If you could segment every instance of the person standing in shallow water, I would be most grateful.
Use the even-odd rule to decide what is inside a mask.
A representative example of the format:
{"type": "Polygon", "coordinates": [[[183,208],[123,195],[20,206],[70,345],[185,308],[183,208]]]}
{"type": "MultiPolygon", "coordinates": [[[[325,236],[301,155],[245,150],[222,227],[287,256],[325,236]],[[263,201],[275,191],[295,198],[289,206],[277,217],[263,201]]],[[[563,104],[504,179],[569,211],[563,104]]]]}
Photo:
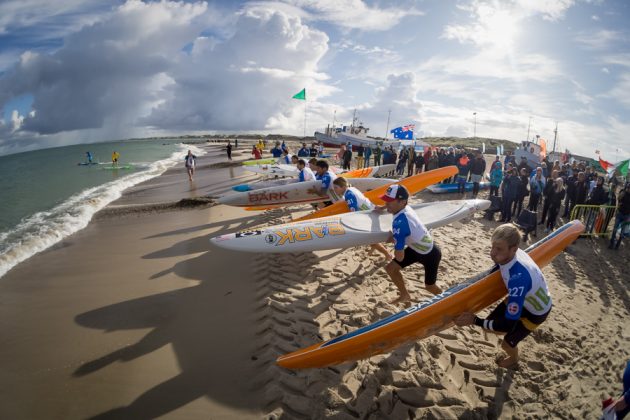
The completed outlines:
{"type": "Polygon", "coordinates": [[[196,161],[196,156],[192,154],[191,150],[188,150],[188,152],[184,159],[185,159],[185,165],[189,179],[190,182],[191,180],[192,182],[194,173],[196,161]]]}
{"type": "Polygon", "coordinates": [[[229,139],[226,148],[228,159],[229,160],[231,161],[232,159],[232,145],[230,140],[229,139]]]}

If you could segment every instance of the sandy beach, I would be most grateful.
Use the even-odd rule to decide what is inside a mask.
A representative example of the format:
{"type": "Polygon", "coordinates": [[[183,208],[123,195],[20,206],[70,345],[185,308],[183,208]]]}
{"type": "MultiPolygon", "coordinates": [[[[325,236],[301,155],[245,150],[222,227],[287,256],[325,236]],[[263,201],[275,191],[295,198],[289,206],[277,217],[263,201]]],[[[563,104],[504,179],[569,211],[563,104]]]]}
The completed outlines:
{"type": "MultiPolygon", "coordinates": [[[[461,418],[598,418],[602,398],[619,394],[621,373],[630,355],[630,333],[626,327],[630,314],[629,245],[625,242],[617,252],[609,250],[604,239],[580,239],[543,270],[556,306],[547,322],[520,345],[522,360],[514,371],[496,367],[500,338],[469,327],[450,329],[428,339],[407,344],[390,353],[330,368],[289,371],[274,365],[277,356],[374,322],[401,309],[385,303],[396,295],[378,255],[368,256],[368,247],[299,254],[259,254],[228,252],[211,246],[207,238],[252,227],[288,221],[308,210],[305,206],[254,212],[200,201],[189,207],[177,201],[206,195],[215,196],[229,190],[230,185],[256,179],[236,164],[225,164],[224,152],[211,145],[199,161],[194,183],[189,183],[183,167],[173,168],[161,176],[132,188],[93,219],[87,228],[13,268],[0,281],[0,419],[158,418],[189,419],[310,418],[358,419],[461,418]]],[[[491,266],[489,238],[498,222],[485,220],[482,213],[433,232],[444,253],[437,284],[449,287],[491,266]]],[[[415,264],[403,273],[415,301],[430,296],[421,288],[424,271],[415,264]]],[[[424,202],[457,198],[451,195],[433,195],[425,191],[415,197],[424,202]]],[[[234,159],[248,159],[248,145],[240,146],[234,159]]]]}

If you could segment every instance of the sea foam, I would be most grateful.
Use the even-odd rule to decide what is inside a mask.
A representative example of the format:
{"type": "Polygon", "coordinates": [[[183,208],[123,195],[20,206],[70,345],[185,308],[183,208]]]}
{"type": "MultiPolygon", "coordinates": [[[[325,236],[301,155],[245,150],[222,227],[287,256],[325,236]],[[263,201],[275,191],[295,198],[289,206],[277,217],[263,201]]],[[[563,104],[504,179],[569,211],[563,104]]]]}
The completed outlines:
{"type": "Polygon", "coordinates": [[[115,200],[121,197],[123,191],[135,185],[163,174],[167,169],[181,163],[183,154],[189,149],[197,156],[205,155],[206,151],[193,145],[187,145],[181,144],[178,151],[174,152],[170,157],[148,164],[141,170],[104,184],[84,190],[72,196],[60,204],[49,210],[36,213],[24,219],[11,230],[0,233],[0,278],[16,265],[34,255],[54,245],[70,235],[86,227],[92,218],[94,214],[115,200]]]}

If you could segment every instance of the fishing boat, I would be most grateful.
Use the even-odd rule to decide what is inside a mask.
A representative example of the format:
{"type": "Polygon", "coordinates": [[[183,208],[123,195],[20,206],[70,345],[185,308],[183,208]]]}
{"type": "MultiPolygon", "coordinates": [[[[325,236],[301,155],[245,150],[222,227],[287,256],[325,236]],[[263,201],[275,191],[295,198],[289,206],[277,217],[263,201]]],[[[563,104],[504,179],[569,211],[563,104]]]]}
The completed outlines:
{"type": "Polygon", "coordinates": [[[348,126],[335,127],[334,122],[332,126],[328,125],[324,131],[317,131],[313,134],[317,140],[322,142],[326,147],[335,147],[341,145],[345,145],[349,144],[355,147],[361,145],[375,147],[379,144],[382,148],[385,146],[392,146],[397,149],[400,144],[400,140],[393,140],[378,138],[368,137],[369,128],[365,127],[362,123],[358,121],[355,110],[352,124],[348,126]]]}

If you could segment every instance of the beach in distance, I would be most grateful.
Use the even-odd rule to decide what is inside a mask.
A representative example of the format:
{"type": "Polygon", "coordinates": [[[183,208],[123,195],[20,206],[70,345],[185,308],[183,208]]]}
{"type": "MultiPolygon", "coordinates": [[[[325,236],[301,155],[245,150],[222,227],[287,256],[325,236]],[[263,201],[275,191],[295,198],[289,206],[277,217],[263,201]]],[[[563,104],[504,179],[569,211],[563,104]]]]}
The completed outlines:
{"type": "MultiPolygon", "coordinates": [[[[389,303],[398,293],[386,274],[380,254],[369,255],[369,246],[290,254],[247,253],[225,250],[210,244],[210,237],[292,221],[312,210],[308,205],[253,211],[217,204],[215,198],[232,191],[231,186],[261,179],[240,164],[249,159],[253,141],[240,141],[228,162],[223,141],[192,144],[198,153],[193,181],[189,181],[184,165],[185,145],[166,153],[179,161],[154,177],[121,188],[120,195],[94,214],[83,227],[11,267],[0,279],[0,418],[13,419],[263,419],[371,419],[600,418],[602,400],[622,393],[621,376],[630,356],[630,305],[627,239],[617,251],[609,250],[606,239],[580,238],[543,269],[555,305],[547,321],[520,344],[522,358],[515,369],[498,368],[494,357],[500,353],[500,337],[477,328],[455,326],[426,339],[404,344],[389,353],[326,368],[288,370],[275,365],[278,356],[360,328],[403,309],[389,303]]],[[[500,222],[485,219],[480,212],[431,232],[443,253],[437,282],[446,289],[491,267],[490,236],[500,222]]],[[[403,272],[414,303],[432,297],[423,287],[424,270],[416,263],[403,272]]],[[[422,192],[413,197],[413,203],[455,199],[454,195],[422,192]]],[[[546,236],[541,228],[521,249],[546,236]]],[[[487,190],[477,198],[487,199],[487,190]]]]}

